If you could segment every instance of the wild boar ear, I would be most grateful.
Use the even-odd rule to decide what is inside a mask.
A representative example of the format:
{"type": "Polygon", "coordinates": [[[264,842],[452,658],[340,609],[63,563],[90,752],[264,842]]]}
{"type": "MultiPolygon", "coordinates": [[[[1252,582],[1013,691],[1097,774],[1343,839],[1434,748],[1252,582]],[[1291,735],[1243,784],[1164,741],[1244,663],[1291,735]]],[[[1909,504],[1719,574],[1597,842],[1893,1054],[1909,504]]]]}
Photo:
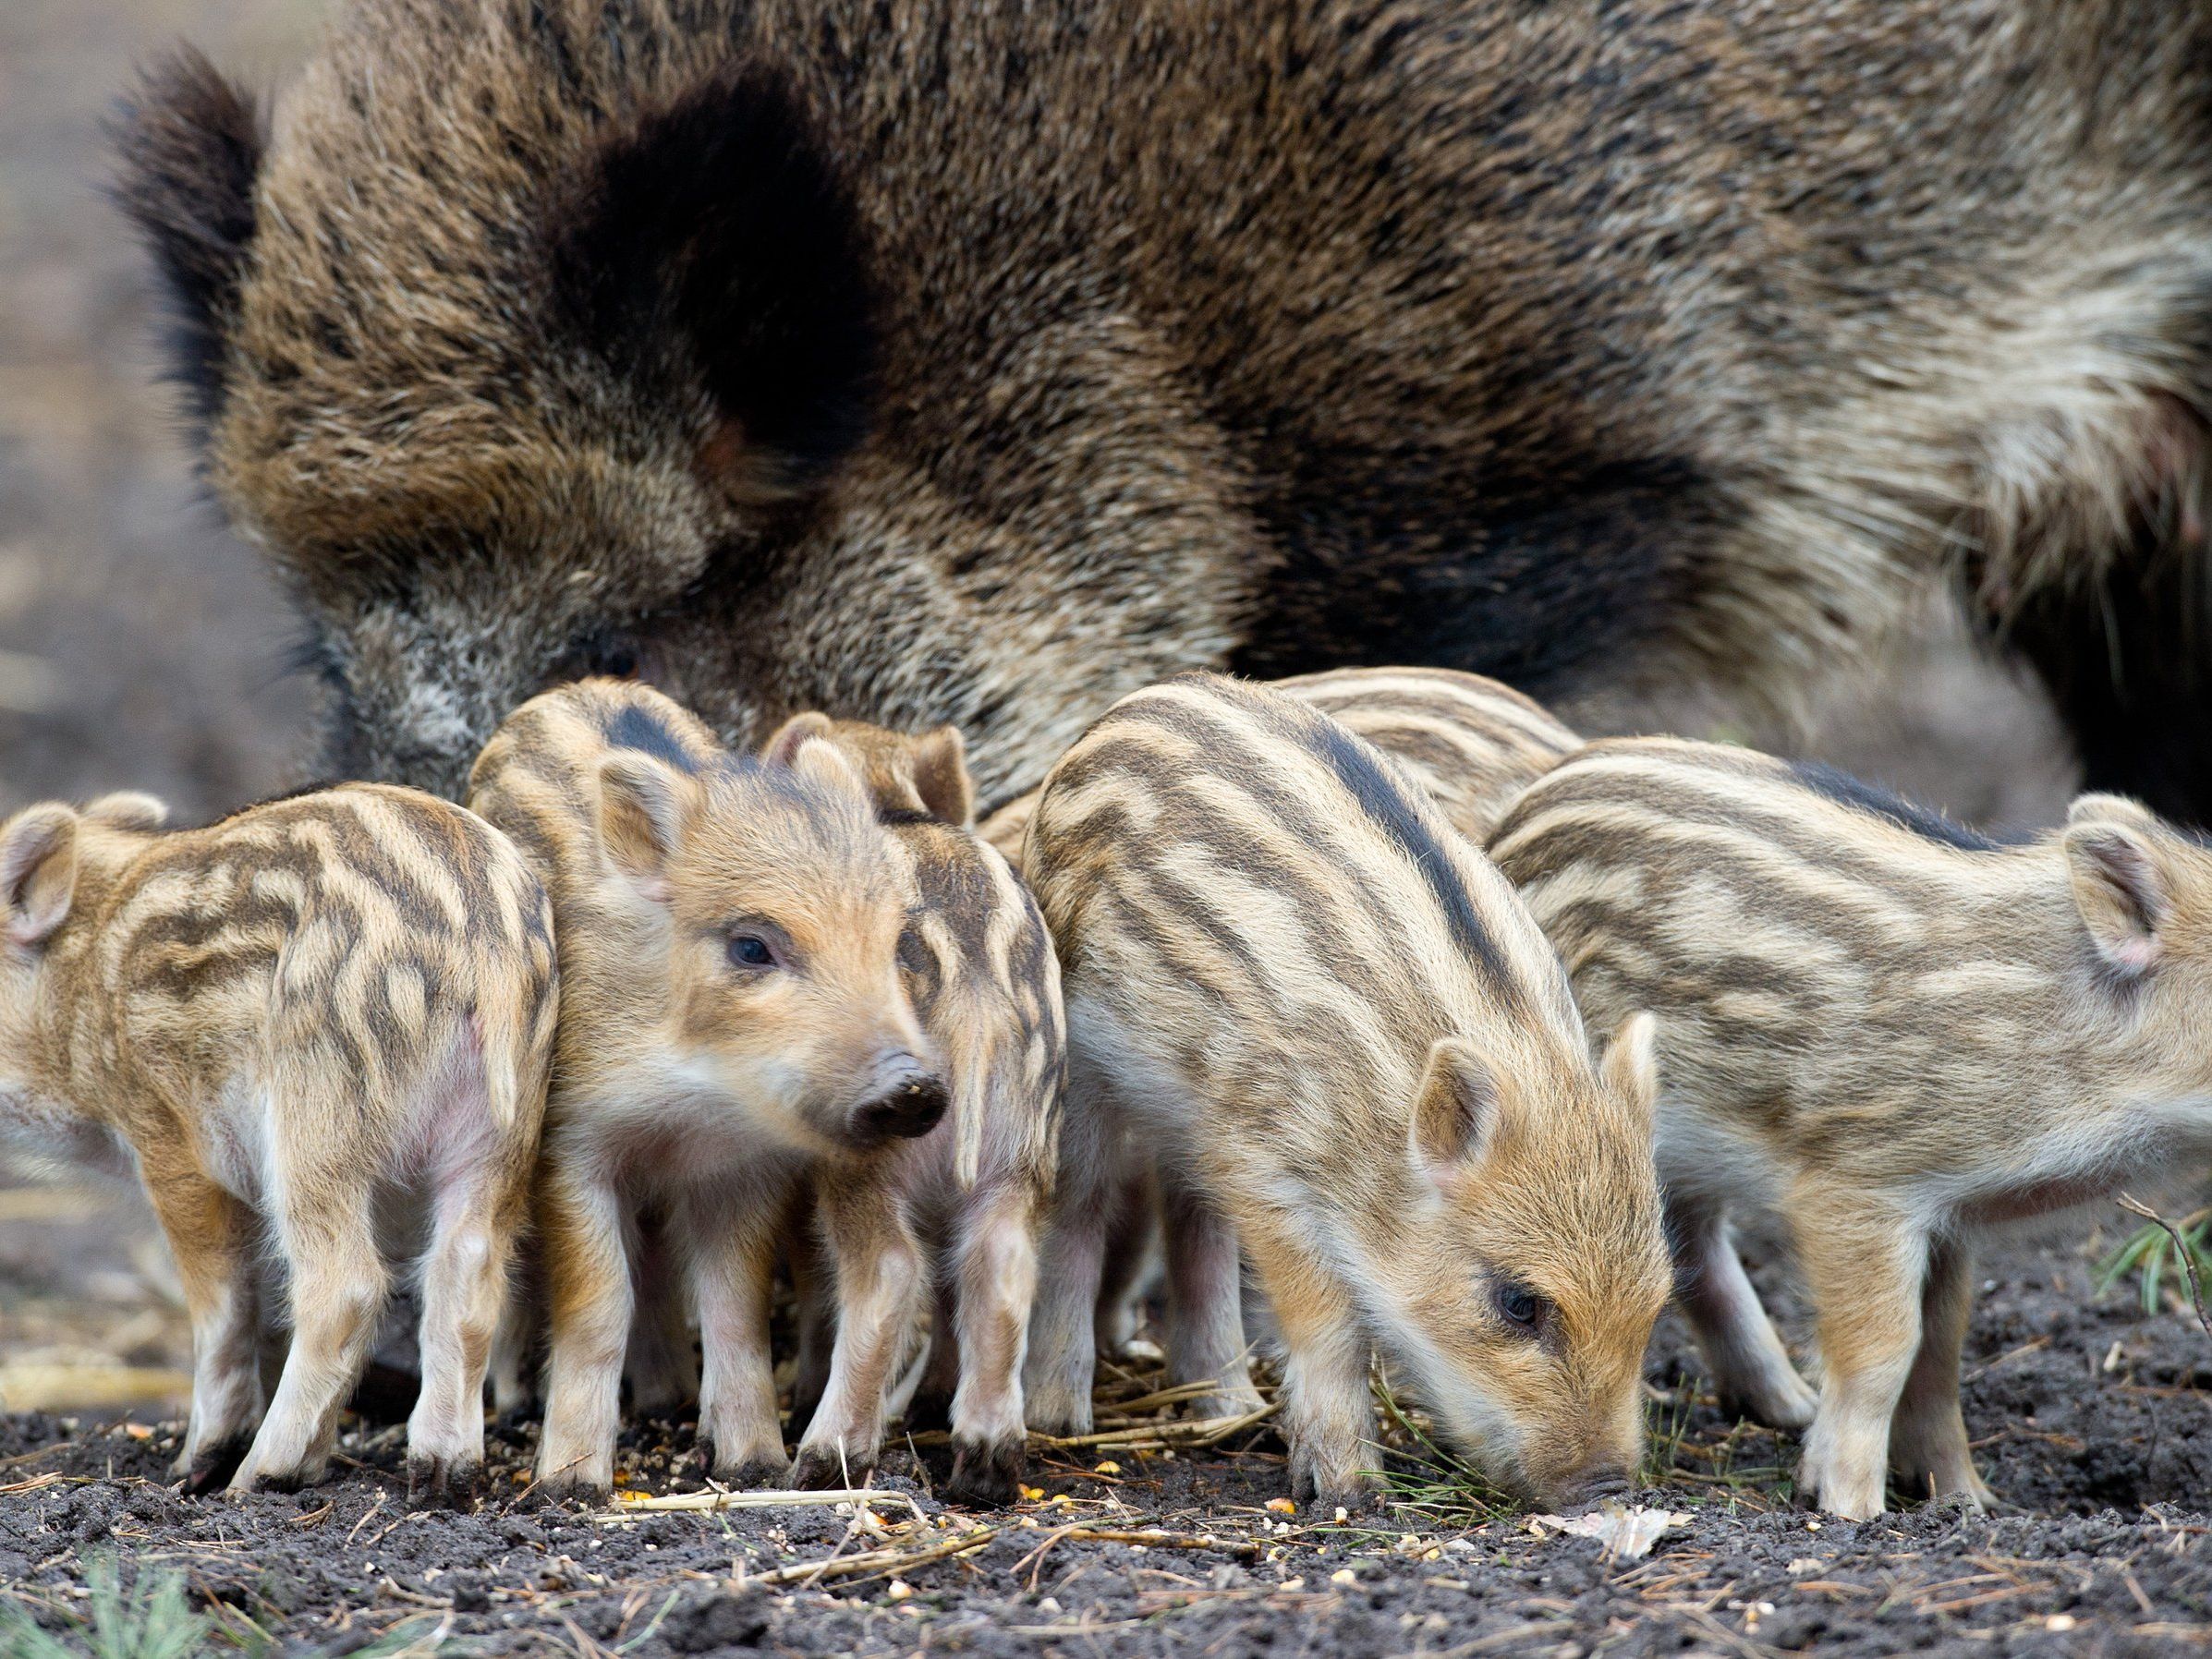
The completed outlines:
{"type": "Polygon", "coordinates": [[[740,504],[777,500],[811,487],[864,438],[870,418],[877,357],[875,310],[858,215],[803,103],[783,79],[754,68],[727,74],[630,123],[604,144],[554,226],[553,270],[556,292],[588,344],[632,374],[665,357],[662,341],[675,339],[714,404],[715,418],[696,457],[701,478],[740,504]]]}
{"type": "Polygon", "coordinates": [[[2118,824],[2152,830],[2161,828],[2159,820],[2146,806],[2126,796],[2104,793],[2088,793],[2076,797],[2070,805],[2066,821],[2069,826],[2092,823],[2118,824]]]}
{"type": "Polygon", "coordinates": [[[2172,914],[2172,887],[2161,853],[2150,837],[2128,826],[2100,820],[2069,825],[2061,839],[2073,896],[2096,950],[2108,963],[2130,975],[2140,975],[2154,968],[2163,953],[2163,932],[2172,914]]]}
{"type": "Polygon", "coordinates": [[[83,808],[83,817],[123,830],[141,831],[156,830],[165,825],[169,817],[169,809],[165,802],[148,793],[134,791],[120,791],[99,796],[83,808]]]}
{"type": "Polygon", "coordinates": [[[685,781],[667,767],[637,752],[624,751],[610,755],[600,763],[598,827],[602,845],[612,866],[638,884],[650,898],[664,902],[668,894],[668,869],[680,841],[687,805],[685,781]]]}
{"type": "Polygon", "coordinates": [[[965,759],[965,740],[959,729],[948,723],[914,738],[910,754],[914,786],[925,810],[946,822],[966,828],[974,828],[974,785],[965,759]]]}
{"type": "Polygon", "coordinates": [[[829,738],[833,729],[833,722],[828,715],[820,711],[808,711],[790,718],[773,733],[760,751],[763,763],[789,768],[801,745],[811,740],[829,738]]]}
{"type": "Polygon", "coordinates": [[[1459,1169],[1481,1159],[1494,1139],[1503,1107],[1497,1074],[1470,1044],[1453,1036],[1435,1042],[1415,1099],[1410,1152],[1416,1169],[1440,1185],[1459,1169]]]}
{"type": "Polygon", "coordinates": [[[63,804],[46,804],[25,809],[0,832],[0,894],[6,905],[6,936],[17,945],[32,946],[45,941],[67,917],[72,901],[77,872],[78,813],[63,804]]]}
{"type": "Polygon", "coordinates": [[[114,192],[148,247],[167,286],[174,318],[172,350],[176,378],[187,387],[193,417],[203,428],[220,413],[225,338],[236,324],[239,296],[256,228],[255,186],[264,154],[263,126],[254,100],[188,47],[150,67],[110,130],[122,164],[114,192]]]}
{"type": "Polygon", "coordinates": [[[1655,1017],[1647,1011],[1637,1011],[1625,1018],[1608,1045],[1600,1067],[1600,1081],[1614,1098],[1630,1108],[1647,1127],[1654,1121],[1658,1089],[1655,1017]]]}

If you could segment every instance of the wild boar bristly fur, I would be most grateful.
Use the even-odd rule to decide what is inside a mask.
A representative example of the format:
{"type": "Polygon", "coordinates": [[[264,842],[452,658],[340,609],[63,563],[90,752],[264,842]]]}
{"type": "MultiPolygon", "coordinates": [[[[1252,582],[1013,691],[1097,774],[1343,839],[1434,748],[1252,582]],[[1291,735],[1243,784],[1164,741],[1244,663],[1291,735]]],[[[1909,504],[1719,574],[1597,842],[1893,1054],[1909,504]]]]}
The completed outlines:
{"type": "Polygon", "coordinates": [[[2212,15],[2169,0],[1871,0],[1784,8],[1751,1],[1530,8],[1503,0],[1323,0],[1293,7],[942,0],[354,0],[263,132],[247,100],[193,58],[156,70],[121,127],[125,198],[176,288],[215,490],[296,588],[330,693],[334,765],[452,791],[503,714],[557,678],[635,663],[738,743],[808,708],[902,726],[959,724],[987,804],[1011,798],[1114,696],[1193,664],[1273,675],[1363,661],[1417,660],[1494,672],[1551,699],[1682,673],[1782,705],[1956,576],[2066,688],[2097,766],[2144,764],[2177,794],[2205,784],[2201,764],[2130,729],[2201,724],[2212,695],[2129,586],[2188,599],[2204,560],[2212,346],[2212,15]]]}
{"type": "Polygon", "coordinates": [[[1382,754],[1333,721],[1290,698],[1218,676],[1188,675],[1122,700],[1052,769],[1028,838],[1028,872],[1061,953],[1069,1021],[1070,1087],[1056,1214],[1032,1357],[1032,1398],[1045,1415],[1081,1418],[1105,1207],[1097,1193],[1117,1133],[1158,1164],[1167,1221],[1171,1361],[1180,1380],[1214,1379],[1220,1410],[1252,1402],[1236,1302],[1238,1247],[1252,1259],[1283,1330],[1294,1486],[1327,1502],[1356,1501],[1371,1470],[1368,1355],[1377,1346],[1455,1442],[1522,1488],[1562,1503],[1627,1479],[1641,1447],[1640,1358],[1667,1285],[1649,1146],[1647,1037],[1630,1021],[1598,1073],[1558,959],[1503,879],[1382,754]]]}

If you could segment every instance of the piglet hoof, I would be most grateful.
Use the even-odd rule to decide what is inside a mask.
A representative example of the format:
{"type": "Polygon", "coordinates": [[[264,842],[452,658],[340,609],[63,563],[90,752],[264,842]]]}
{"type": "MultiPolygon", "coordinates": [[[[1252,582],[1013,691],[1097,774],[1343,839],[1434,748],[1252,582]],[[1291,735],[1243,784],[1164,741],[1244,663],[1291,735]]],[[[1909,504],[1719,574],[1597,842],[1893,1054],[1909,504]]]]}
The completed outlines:
{"type": "Polygon", "coordinates": [[[794,1489],[808,1490],[843,1489],[854,1484],[864,1483],[873,1465],[873,1459],[841,1458],[835,1448],[803,1447],[792,1468],[790,1479],[794,1489]]]}
{"type": "Polygon", "coordinates": [[[997,1442],[968,1441],[955,1436],[953,1470],[943,1494],[949,1501],[978,1508],[1002,1508],[1014,1500],[1027,1468],[1026,1442],[1021,1438],[997,1442]]]}
{"type": "Polygon", "coordinates": [[[482,1471],[480,1466],[459,1466],[442,1457],[410,1457],[406,1463],[408,1505],[415,1509],[448,1509],[459,1512],[473,1511],[480,1495],[482,1471]]]}
{"type": "Polygon", "coordinates": [[[243,1462],[250,1443],[242,1436],[223,1442],[198,1454],[187,1463],[181,1459],[179,1470],[183,1477],[183,1491],[189,1496],[205,1496],[226,1486],[243,1462]]]}
{"type": "Polygon", "coordinates": [[[517,1496],[517,1508],[531,1509],[573,1506],[588,1508],[604,1508],[611,1500],[611,1485],[577,1478],[574,1473],[565,1471],[535,1481],[517,1496]]]}

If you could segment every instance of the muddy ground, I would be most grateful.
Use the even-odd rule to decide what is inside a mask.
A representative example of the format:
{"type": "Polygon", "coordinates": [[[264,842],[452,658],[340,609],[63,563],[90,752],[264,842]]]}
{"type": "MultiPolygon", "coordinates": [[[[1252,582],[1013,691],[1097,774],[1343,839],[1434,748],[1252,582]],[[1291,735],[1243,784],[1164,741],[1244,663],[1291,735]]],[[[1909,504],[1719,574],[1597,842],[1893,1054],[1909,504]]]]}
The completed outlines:
{"type": "MultiPolygon", "coordinates": [[[[2015,1246],[1988,1265],[1969,1348],[1965,1408],[1987,1479],[2015,1510],[1984,1517],[1926,1505],[1856,1525],[1792,1508],[1785,1440],[1721,1420],[1671,1317],[1652,1355],[1653,1488],[1638,1496],[1683,1518],[1644,1561],[1623,1560],[1397,1458],[1403,1507],[1349,1520],[1280,1511],[1283,1461],[1263,1428],[1216,1449],[1038,1448],[1030,1500],[992,1515],[948,1509],[929,1496],[944,1454],[929,1445],[895,1454],[864,1515],[823,1506],[711,1513],[538,1509],[522,1489],[533,1430],[495,1439],[494,1500],[474,1514],[407,1511],[396,1429],[351,1428],[341,1479],[301,1494],[187,1500],[167,1484],[179,1423],[131,1417],[18,1415],[0,1422],[0,1586],[47,1622],[78,1605],[89,1562],[116,1551],[133,1571],[176,1570],[222,1629],[275,1634],[287,1651],[662,1655],[696,1653],[1160,1655],[1890,1653],[2127,1654],[2190,1651],[2212,1639],[2212,1338],[2176,1312],[2147,1317],[2124,1288],[2098,1296],[2090,1265],[2102,1239],[2084,1244],[2015,1246]]],[[[633,1431],[623,1477],[638,1494],[689,1489],[687,1429],[633,1431]]],[[[1108,1385],[1107,1399],[1151,1386],[1142,1374],[1108,1385]]]]}
{"type": "MultiPolygon", "coordinates": [[[[389,1432],[357,1428],[344,1479],[299,1497],[185,1501],[164,1485],[189,1348],[140,1211],[79,1193],[6,1187],[0,1169],[0,1601],[65,1626],[94,1562],[184,1574],[195,1605],[243,1646],[266,1630],[298,1653],[390,1640],[384,1650],[641,1654],[766,1652],[1250,1654],[1949,1651],[2160,1652],[2194,1645],[2207,1624],[2212,1340],[2171,1312],[2146,1320],[2122,1290],[2097,1296],[2090,1262],[2121,1224],[2089,1245],[2016,1245],[1996,1260],[1975,1322],[1966,1406],[1992,1484],[2024,1511],[1985,1519],[1915,1510],[1867,1526],[1819,1523],[1787,1508],[1788,1447],[1722,1422],[1700,1392],[1678,1330],[1664,1330],[1652,1366],[1661,1504],[1691,1517],[1643,1563],[1607,1561],[1591,1543],[1533,1532],[1525,1517],[1473,1508],[1375,1516],[1348,1526],[1267,1510],[1282,1471],[1263,1431],[1208,1454],[1061,1448],[1037,1465],[1038,1499],[1004,1515],[960,1515],[927,1497],[930,1447],[902,1485],[928,1523],[881,1499],[885,1538],[827,1508],[725,1514],[405,1513],[389,1432]],[[1212,1534],[1215,1544],[1088,1540],[1069,1529],[1212,1534]],[[855,1556],[888,1547],[909,1560],[848,1575],[855,1556]]],[[[0,0],[0,805],[129,785],[164,791],[191,820],[288,782],[308,745],[309,697],[284,667],[293,623],[262,569],[200,502],[152,346],[156,310],[125,233],[102,199],[100,123],[136,59],[185,35],[272,84],[311,42],[321,0],[0,0]]],[[[2024,826],[2053,817],[2072,769],[2036,696],[1940,635],[1911,646],[1873,688],[1828,695],[1805,746],[1983,821],[2024,826]]],[[[1613,722],[1774,735],[1725,711],[1687,705],[1610,710],[1613,722]]],[[[631,1447],[641,1489],[666,1490],[669,1446],[631,1447]]],[[[509,1495],[530,1447],[502,1438],[497,1476],[509,1495]]]]}

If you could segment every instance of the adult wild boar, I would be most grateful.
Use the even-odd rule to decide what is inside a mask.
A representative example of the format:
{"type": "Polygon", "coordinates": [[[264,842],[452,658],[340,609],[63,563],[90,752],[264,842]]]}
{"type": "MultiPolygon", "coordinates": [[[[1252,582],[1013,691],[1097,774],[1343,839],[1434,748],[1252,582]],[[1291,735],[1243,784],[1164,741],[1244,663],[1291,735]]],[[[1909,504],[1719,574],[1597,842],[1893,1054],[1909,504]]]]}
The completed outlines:
{"type": "Polygon", "coordinates": [[[1270,676],[1358,661],[1425,661],[1489,672],[1556,700],[1663,672],[1783,701],[1807,664],[1854,649],[1948,578],[2025,648],[2061,695],[2099,781],[2182,810],[2212,805],[2211,693],[2186,649],[2205,614],[2204,462],[2212,391],[2212,8],[2166,0],[1724,0],[1531,6],[1510,0],[1302,0],[1263,6],[1116,0],[355,0],[272,116],[194,56],[155,69],[121,127],[125,196],[176,293],[181,354],[216,491],[296,590],[329,696],[333,766],[454,791],[501,716],[554,679],[636,667],[741,742],[798,709],[965,729],[986,805],[1013,793],[1121,692],[1196,663],[1270,676]]]}

